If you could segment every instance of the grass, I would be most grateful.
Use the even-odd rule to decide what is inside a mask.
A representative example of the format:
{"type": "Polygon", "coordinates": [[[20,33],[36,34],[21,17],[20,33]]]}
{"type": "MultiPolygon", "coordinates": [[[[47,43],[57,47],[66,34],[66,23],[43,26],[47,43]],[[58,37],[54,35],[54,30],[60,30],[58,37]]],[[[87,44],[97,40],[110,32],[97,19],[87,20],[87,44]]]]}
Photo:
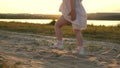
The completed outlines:
{"type": "Polygon", "coordinates": [[[3,66],[4,65],[0,64],[0,68],[3,68],[3,66]]]}
{"type": "Polygon", "coordinates": [[[97,26],[89,25],[87,29],[88,30],[83,31],[85,37],[87,37],[89,39],[97,40],[104,41],[108,41],[113,42],[120,43],[120,27],[116,26],[111,26],[105,27],[107,26],[97,26]]]}
{"type": "Polygon", "coordinates": [[[98,51],[103,50],[103,47],[101,46],[96,45],[92,44],[90,44],[87,48],[87,50],[91,52],[95,52],[98,51]]]}
{"type": "MultiPolygon", "coordinates": [[[[85,39],[90,40],[94,40],[103,41],[112,42],[120,44],[120,25],[116,26],[100,26],[88,25],[86,30],[83,30],[82,32],[85,39]]],[[[42,35],[55,36],[54,27],[53,25],[43,24],[37,24],[29,23],[13,22],[2,22],[1,20],[0,25],[0,29],[3,30],[18,32],[29,33],[38,34],[42,35]]],[[[72,27],[70,26],[65,26],[62,28],[63,32],[63,36],[66,37],[74,38],[73,31],[72,32],[72,27]]]]}

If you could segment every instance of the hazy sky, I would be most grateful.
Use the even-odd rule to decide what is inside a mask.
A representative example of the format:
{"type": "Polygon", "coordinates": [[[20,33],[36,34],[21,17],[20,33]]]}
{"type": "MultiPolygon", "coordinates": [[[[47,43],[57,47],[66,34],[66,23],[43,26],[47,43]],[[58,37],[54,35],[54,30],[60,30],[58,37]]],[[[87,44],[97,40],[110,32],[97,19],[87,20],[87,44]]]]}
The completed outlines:
{"type": "MultiPolygon", "coordinates": [[[[0,3],[0,13],[30,13],[45,14],[60,14],[60,12],[58,10],[60,5],[62,1],[63,0],[1,0],[0,3]]],[[[104,12],[119,12],[120,14],[120,0],[83,0],[83,4],[88,14],[89,13],[104,12]]]]}

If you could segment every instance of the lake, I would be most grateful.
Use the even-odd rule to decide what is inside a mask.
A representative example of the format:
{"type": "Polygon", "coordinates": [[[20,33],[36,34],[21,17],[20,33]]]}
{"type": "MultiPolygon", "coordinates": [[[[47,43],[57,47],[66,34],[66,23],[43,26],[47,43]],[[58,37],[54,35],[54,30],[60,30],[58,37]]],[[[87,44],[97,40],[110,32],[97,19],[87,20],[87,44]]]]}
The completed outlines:
{"type": "MultiPolygon", "coordinates": [[[[4,21],[8,22],[13,21],[17,22],[21,22],[26,23],[24,22],[29,23],[35,23],[46,24],[51,22],[53,20],[51,19],[0,19],[0,21],[4,21]]],[[[89,20],[88,19],[87,24],[100,25],[111,26],[115,26],[119,24],[120,24],[120,20],[115,21],[117,20],[89,20]]]]}

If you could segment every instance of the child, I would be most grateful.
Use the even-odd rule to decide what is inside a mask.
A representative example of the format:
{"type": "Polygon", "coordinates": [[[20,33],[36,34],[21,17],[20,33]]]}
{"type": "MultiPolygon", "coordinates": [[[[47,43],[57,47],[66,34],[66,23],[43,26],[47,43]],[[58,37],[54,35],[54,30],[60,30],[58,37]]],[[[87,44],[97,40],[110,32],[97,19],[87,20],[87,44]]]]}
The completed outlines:
{"type": "Polygon", "coordinates": [[[51,47],[56,48],[63,49],[64,48],[63,44],[62,37],[61,27],[66,24],[71,23],[72,23],[73,30],[76,37],[77,43],[77,47],[74,52],[78,53],[79,54],[84,54],[83,39],[81,32],[81,30],[86,28],[86,26],[87,18],[86,13],[83,7],[81,1],[83,0],[63,0],[63,2],[60,7],[60,11],[62,12],[62,15],[55,24],[55,31],[57,38],[57,42],[51,47]]]}

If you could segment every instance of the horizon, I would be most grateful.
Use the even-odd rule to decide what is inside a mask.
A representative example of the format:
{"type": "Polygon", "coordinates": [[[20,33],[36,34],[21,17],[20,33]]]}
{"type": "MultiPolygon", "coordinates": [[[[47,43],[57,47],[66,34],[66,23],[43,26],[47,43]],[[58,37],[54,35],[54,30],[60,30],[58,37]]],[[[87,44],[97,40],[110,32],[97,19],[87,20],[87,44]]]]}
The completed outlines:
{"type": "MultiPolygon", "coordinates": [[[[32,14],[34,13],[30,14],[32,13],[0,13],[1,14],[29,14],[33,15],[31,14],[35,15],[33,14],[37,15],[35,14],[46,15],[62,15],[60,14],[48,14],[36,13],[32,14]]],[[[86,13],[89,14],[120,14],[120,12],[98,12],[96,13],[86,13]]]]}
{"type": "MultiPolygon", "coordinates": [[[[16,0],[5,0],[0,2],[1,13],[5,13],[8,14],[6,13],[15,14],[19,14],[17,13],[24,14],[50,14],[54,15],[58,14],[57,15],[61,14],[61,12],[59,12],[59,7],[62,2],[62,0],[49,1],[47,0],[18,0],[20,1],[16,0]],[[45,5],[47,4],[48,6],[45,5]]],[[[91,0],[83,0],[83,5],[87,13],[120,13],[120,6],[119,8],[120,4],[119,5],[120,1],[120,0],[110,0],[112,1],[108,0],[96,0],[98,1],[94,0],[90,1],[91,0]],[[108,2],[110,3],[107,3],[108,2]]]]}

